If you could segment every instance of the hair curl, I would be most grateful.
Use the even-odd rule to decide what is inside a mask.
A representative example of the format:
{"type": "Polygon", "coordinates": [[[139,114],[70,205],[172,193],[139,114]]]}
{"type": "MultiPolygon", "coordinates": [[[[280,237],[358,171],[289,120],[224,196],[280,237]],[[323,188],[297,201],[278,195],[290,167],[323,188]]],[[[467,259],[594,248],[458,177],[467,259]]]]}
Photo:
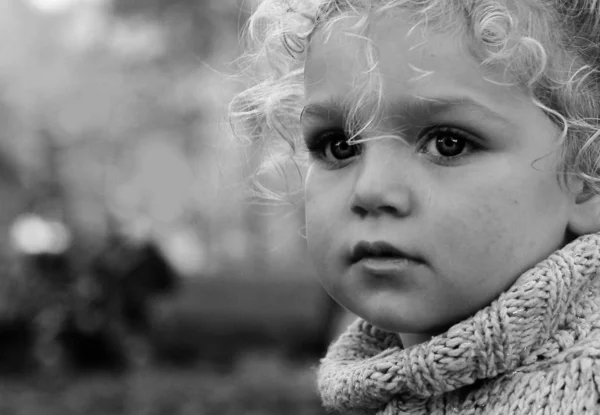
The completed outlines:
{"type": "Polygon", "coordinates": [[[414,25],[412,30],[457,32],[465,37],[470,51],[483,65],[502,64],[516,82],[562,131],[558,145],[562,161],[558,172],[574,175],[582,179],[588,192],[600,194],[600,1],[596,0],[263,0],[250,18],[246,31],[250,46],[247,53],[240,58],[244,74],[251,80],[251,85],[235,97],[230,106],[230,120],[236,135],[255,144],[268,153],[258,172],[270,167],[280,167],[286,160],[305,161],[306,157],[299,127],[301,111],[304,105],[303,73],[305,59],[311,36],[318,28],[328,37],[337,23],[349,17],[354,18],[353,33],[365,41],[363,53],[367,66],[357,90],[361,91],[348,108],[347,127],[356,138],[363,129],[377,122],[382,102],[382,88],[377,69],[376,49],[368,37],[369,24],[377,17],[401,9],[410,11],[414,25]],[[371,104],[371,117],[357,125],[354,115],[367,101],[371,104]]]}

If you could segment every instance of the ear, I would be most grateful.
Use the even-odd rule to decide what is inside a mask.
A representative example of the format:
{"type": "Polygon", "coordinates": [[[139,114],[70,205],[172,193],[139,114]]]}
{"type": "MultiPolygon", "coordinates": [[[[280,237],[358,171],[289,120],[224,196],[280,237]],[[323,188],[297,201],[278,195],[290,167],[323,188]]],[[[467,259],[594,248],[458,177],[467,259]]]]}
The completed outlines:
{"type": "Polygon", "coordinates": [[[600,195],[591,192],[581,183],[575,201],[568,224],[568,227],[571,232],[577,236],[593,233],[600,232],[600,195]]]}

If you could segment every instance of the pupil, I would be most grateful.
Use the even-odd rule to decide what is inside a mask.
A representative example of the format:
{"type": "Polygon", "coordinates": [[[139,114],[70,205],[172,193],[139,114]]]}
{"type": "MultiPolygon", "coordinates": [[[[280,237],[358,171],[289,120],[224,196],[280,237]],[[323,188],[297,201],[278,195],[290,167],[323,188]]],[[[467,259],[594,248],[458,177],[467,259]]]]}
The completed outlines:
{"type": "Polygon", "coordinates": [[[450,137],[445,137],[443,138],[438,138],[437,143],[438,151],[443,155],[448,157],[457,155],[461,153],[465,146],[465,141],[450,137]]]}
{"type": "Polygon", "coordinates": [[[339,140],[333,144],[332,152],[335,158],[342,159],[352,157],[354,154],[354,149],[348,144],[346,140],[339,140]]]}

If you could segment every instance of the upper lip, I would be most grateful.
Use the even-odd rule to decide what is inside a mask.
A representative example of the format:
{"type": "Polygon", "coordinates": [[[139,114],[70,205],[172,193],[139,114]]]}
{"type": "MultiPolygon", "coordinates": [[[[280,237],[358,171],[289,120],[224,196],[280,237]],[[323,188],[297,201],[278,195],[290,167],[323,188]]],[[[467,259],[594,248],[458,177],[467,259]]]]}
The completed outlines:
{"type": "Polygon", "coordinates": [[[369,242],[367,241],[361,241],[352,247],[350,260],[353,264],[365,258],[390,258],[394,259],[401,258],[412,260],[416,262],[423,262],[420,258],[397,247],[389,243],[382,241],[369,242]]]}

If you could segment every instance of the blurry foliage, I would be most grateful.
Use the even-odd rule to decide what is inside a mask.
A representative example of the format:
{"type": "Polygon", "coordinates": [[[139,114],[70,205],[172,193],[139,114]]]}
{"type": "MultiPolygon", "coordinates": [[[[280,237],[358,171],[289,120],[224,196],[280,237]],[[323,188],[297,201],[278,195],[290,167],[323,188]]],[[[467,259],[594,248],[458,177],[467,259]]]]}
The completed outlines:
{"type": "MultiPolygon", "coordinates": [[[[97,240],[105,235],[110,222],[168,241],[173,233],[194,229],[201,244],[199,257],[212,259],[204,266],[214,270],[229,262],[243,261],[248,266],[248,257],[292,258],[296,255],[269,254],[269,248],[279,244],[279,237],[266,235],[265,227],[270,220],[260,210],[244,204],[247,193],[244,180],[254,160],[246,158],[245,151],[231,136],[226,117],[228,101],[239,86],[230,81],[231,61],[239,54],[238,33],[247,16],[247,5],[241,0],[166,1],[144,0],[121,0],[82,3],[68,12],[52,15],[36,11],[21,0],[7,0],[0,3],[0,114],[0,119],[8,118],[0,143],[18,163],[23,182],[21,208],[29,209],[27,201],[35,200],[39,206],[62,206],[49,214],[62,216],[79,233],[97,240]],[[61,191],[35,198],[42,188],[54,187],[61,191]]],[[[297,215],[285,221],[287,227],[276,226],[278,235],[294,235],[301,224],[297,215]]],[[[302,245],[298,237],[283,248],[302,245]]]]}
{"type": "MultiPolygon", "coordinates": [[[[41,13],[22,0],[0,0],[0,8],[0,120],[5,123],[0,134],[0,148],[15,165],[17,179],[10,185],[0,186],[0,196],[15,206],[4,203],[0,215],[0,231],[5,230],[17,214],[30,210],[47,219],[65,222],[71,228],[74,240],[72,257],[78,269],[86,269],[87,263],[105,245],[111,232],[122,231],[140,240],[155,239],[172,260],[179,257],[187,266],[184,274],[202,291],[184,299],[189,287],[181,290],[165,328],[182,315],[205,324],[195,332],[183,330],[182,337],[201,353],[205,351],[197,346],[220,328],[226,342],[246,328],[246,338],[270,337],[273,343],[294,343],[296,348],[314,349],[320,326],[324,296],[305,261],[304,242],[298,231],[302,228],[301,210],[291,206],[278,211],[274,207],[247,203],[247,174],[259,160],[247,157],[246,150],[230,134],[226,113],[230,98],[240,86],[231,82],[229,63],[239,54],[238,29],[243,25],[248,6],[243,0],[163,1],[107,1],[82,2],[71,10],[56,14],[41,13]],[[313,300],[292,302],[300,297],[271,287],[275,283],[301,282],[313,300]],[[282,309],[291,310],[295,314],[286,320],[282,309]],[[210,324],[225,320],[229,323],[219,327],[210,324]]],[[[165,347],[190,348],[176,343],[165,347]]]]}
{"type": "Polygon", "coordinates": [[[179,42],[172,42],[171,51],[189,47],[197,56],[205,56],[215,52],[215,46],[219,45],[218,39],[224,32],[236,33],[243,22],[244,16],[242,9],[242,0],[115,0],[112,4],[112,11],[118,16],[126,18],[142,18],[157,21],[177,21],[178,25],[173,25],[179,32],[176,38],[179,42]]]}
{"type": "MultiPolygon", "coordinates": [[[[192,247],[187,251],[204,261],[201,273],[207,277],[196,283],[196,290],[185,288],[176,303],[165,304],[158,332],[180,348],[213,348],[226,349],[214,341],[214,334],[225,333],[224,342],[237,348],[226,356],[248,349],[245,337],[286,338],[293,346],[308,349],[322,320],[324,295],[309,277],[311,271],[304,261],[301,210],[286,209],[282,216],[273,208],[246,204],[246,175],[258,160],[246,158],[245,150],[232,139],[226,119],[227,102],[239,86],[229,81],[230,63],[239,53],[238,31],[247,16],[244,0],[115,0],[106,3],[92,2],[61,14],[46,15],[28,6],[24,0],[0,0],[0,122],[0,150],[10,161],[0,166],[0,199],[15,204],[9,210],[7,202],[0,211],[0,232],[20,210],[32,209],[47,216],[62,216],[75,231],[78,260],[91,239],[101,246],[112,225],[162,241],[179,241],[192,247]],[[202,324],[195,332],[186,328],[185,317],[202,324]]],[[[111,378],[78,379],[74,382],[0,383],[0,414],[52,415],[87,414],[220,414],[259,415],[321,413],[311,369],[275,357],[242,355],[230,373],[198,369],[185,374],[158,370],[111,378]]]]}

